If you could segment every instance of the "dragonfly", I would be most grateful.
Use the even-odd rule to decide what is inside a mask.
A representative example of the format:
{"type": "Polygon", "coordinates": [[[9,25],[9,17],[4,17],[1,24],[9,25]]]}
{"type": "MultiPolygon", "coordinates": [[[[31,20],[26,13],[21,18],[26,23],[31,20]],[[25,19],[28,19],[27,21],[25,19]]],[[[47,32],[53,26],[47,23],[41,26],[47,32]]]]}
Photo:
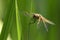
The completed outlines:
{"type": "Polygon", "coordinates": [[[37,25],[39,25],[41,21],[42,21],[48,33],[48,29],[46,23],[54,25],[56,24],[52,22],[44,17],[40,14],[36,13],[28,14],[28,12],[25,12],[27,13],[25,14],[30,16],[30,14],[32,19],[30,20],[34,20],[29,24],[32,24],[36,22],[37,20],[37,25]]]}

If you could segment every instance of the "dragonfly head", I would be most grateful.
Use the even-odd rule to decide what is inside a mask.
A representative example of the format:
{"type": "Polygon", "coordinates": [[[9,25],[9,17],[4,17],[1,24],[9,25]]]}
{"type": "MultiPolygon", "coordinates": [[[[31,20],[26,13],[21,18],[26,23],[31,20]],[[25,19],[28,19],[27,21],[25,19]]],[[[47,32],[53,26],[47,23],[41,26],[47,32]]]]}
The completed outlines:
{"type": "Polygon", "coordinates": [[[39,19],[40,15],[38,14],[33,14],[33,18],[35,19],[39,19]]]}

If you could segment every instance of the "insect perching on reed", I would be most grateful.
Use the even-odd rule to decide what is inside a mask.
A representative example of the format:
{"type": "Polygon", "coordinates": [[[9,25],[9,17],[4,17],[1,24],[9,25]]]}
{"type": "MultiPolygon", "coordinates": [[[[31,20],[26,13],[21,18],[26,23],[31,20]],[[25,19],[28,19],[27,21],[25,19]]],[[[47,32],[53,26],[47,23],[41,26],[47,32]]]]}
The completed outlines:
{"type": "Polygon", "coordinates": [[[43,21],[43,23],[47,31],[48,31],[48,29],[46,25],[46,23],[48,23],[53,25],[55,24],[44,17],[40,14],[37,13],[29,14],[26,12],[26,15],[30,15],[28,16],[32,15],[32,19],[34,19],[33,23],[32,21],[31,24],[34,23],[36,22],[34,21],[37,21],[37,25],[39,25],[40,22],[43,21]]]}

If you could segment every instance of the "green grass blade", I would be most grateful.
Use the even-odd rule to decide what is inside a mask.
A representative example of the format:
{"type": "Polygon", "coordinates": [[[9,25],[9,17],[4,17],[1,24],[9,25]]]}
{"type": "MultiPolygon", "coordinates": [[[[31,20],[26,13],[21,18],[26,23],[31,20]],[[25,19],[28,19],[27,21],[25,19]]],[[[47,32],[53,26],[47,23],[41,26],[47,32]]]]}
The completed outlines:
{"type": "Polygon", "coordinates": [[[12,26],[11,26],[11,17],[12,17],[13,10],[12,9],[15,9],[13,8],[13,5],[14,4],[12,0],[8,4],[9,4],[9,6],[7,6],[7,12],[6,12],[6,15],[3,22],[4,24],[3,25],[2,31],[0,36],[0,40],[6,40],[7,39],[8,33],[9,33],[12,26]],[[12,3],[11,2],[12,2],[12,3]],[[11,5],[12,4],[12,5],[11,5]]]}
{"type": "Polygon", "coordinates": [[[21,40],[21,22],[19,19],[19,15],[18,11],[19,13],[17,2],[17,0],[15,0],[15,4],[16,10],[16,18],[17,30],[18,40],[21,40]],[[20,21],[20,23],[18,22],[20,21]]]}

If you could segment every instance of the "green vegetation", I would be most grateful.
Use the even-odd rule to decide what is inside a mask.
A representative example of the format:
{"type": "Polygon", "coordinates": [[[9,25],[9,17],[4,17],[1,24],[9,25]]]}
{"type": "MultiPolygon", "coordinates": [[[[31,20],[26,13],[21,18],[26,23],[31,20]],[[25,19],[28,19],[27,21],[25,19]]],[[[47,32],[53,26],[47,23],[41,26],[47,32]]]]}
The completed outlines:
{"type": "Polygon", "coordinates": [[[0,0],[0,21],[1,19],[3,23],[0,24],[1,26],[3,24],[2,30],[0,36],[0,40],[7,40],[8,35],[10,35],[11,39],[14,40],[60,40],[60,0],[0,0]],[[29,25],[29,23],[31,19],[29,16],[25,16],[25,14],[24,16],[25,12],[28,12],[28,14],[36,13],[40,13],[41,14],[46,18],[50,20],[56,24],[54,25],[52,25],[48,24],[47,28],[48,26],[48,33],[44,27],[43,23],[41,23],[39,28],[38,29],[36,23],[34,24],[29,25]]]}

